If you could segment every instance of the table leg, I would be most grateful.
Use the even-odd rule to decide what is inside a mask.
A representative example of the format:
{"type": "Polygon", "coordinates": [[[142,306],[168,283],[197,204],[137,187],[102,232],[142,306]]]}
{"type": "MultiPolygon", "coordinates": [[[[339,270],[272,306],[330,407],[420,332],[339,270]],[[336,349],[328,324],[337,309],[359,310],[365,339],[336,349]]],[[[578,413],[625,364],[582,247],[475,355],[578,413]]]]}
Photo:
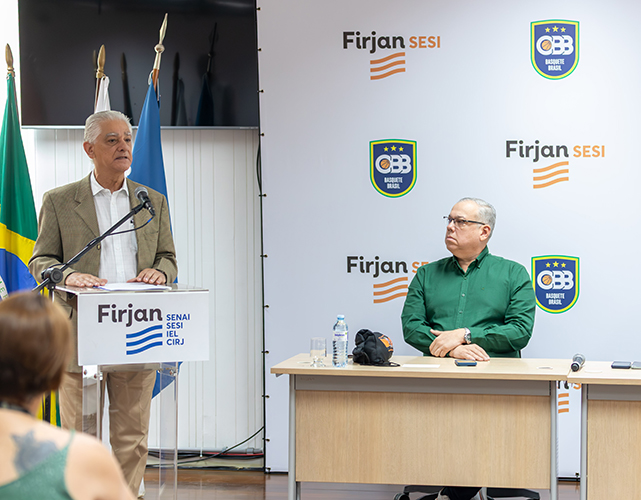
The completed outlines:
{"type": "Polygon", "coordinates": [[[581,446],[580,469],[580,500],[587,500],[587,484],[588,480],[587,469],[587,430],[588,408],[588,385],[582,383],[581,392],[581,446]]]}
{"type": "Polygon", "coordinates": [[[551,399],[551,410],[550,445],[551,455],[550,466],[550,500],[558,500],[558,470],[557,461],[558,449],[557,426],[557,399],[558,389],[556,381],[550,381],[551,399]]]}
{"type": "Polygon", "coordinates": [[[290,375],[289,379],[289,449],[288,460],[289,458],[288,475],[288,500],[300,500],[300,483],[296,481],[296,397],[295,393],[296,377],[295,375],[290,375]]]}

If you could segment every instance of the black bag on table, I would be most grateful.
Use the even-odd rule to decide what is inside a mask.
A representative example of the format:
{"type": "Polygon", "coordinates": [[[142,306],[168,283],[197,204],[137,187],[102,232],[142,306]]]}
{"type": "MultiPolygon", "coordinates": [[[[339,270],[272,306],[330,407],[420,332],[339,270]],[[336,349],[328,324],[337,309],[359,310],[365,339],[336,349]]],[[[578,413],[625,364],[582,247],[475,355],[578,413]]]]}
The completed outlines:
{"type": "Polygon", "coordinates": [[[379,332],[373,332],[367,329],[360,329],[355,336],[355,342],[356,346],[353,351],[353,362],[357,364],[381,366],[399,366],[398,364],[389,361],[394,351],[392,342],[390,338],[379,332]]]}

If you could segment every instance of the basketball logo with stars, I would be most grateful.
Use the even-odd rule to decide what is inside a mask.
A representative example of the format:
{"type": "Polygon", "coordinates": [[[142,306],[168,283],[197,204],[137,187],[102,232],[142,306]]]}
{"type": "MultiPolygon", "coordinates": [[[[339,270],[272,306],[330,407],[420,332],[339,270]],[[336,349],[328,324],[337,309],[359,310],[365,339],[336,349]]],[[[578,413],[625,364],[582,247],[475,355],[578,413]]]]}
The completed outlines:
{"type": "Polygon", "coordinates": [[[579,290],[579,258],[559,255],[532,257],[532,277],[537,305],[546,312],[553,313],[562,313],[571,309],[578,300],[579,290]]]}
{"type": "Polygon", "coordinates": [[[388,140],[370,141],[370,179],[375,189],[381,194],[388,197],[399,197],[408,193],[415,186],[417,175],[417,145],[416,141],[406,140],[388,140]]]}

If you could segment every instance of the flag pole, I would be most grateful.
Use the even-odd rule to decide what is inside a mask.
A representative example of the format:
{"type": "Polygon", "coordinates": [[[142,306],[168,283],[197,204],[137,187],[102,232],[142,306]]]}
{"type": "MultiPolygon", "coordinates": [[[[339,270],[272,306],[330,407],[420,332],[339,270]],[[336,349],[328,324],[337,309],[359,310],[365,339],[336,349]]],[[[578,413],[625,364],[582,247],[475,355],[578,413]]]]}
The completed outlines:
{"type": "Polygon", "coordinates": [[[15,73],[13,65],[13,57],[11,49],[9,44],[6,44],[5,54],[7,66],[8,68],[8,74],[15,78],[15,73]]]}
{"type": "Polygon", "coordinates": [[[156,53],[155,59],[152,72],[152,81],[158,98],[157,84],[159,73],[161,61],[162,52],[164,51],[164,47],[162,44],[165,36],[167,25],[167,21],[168,15],[166,12],[159,34],[159,42],[154,49],[156,53]]]}
{"type": "Polygon", "coordinates": [[[100,87],[102,79],[105,75],[104,71],[104,67],[106,58],[105,48],[104,43],[100,49],[97,60],[96,79],[96,86],[94,106],[95,111],[98,102],[100,87]]]}

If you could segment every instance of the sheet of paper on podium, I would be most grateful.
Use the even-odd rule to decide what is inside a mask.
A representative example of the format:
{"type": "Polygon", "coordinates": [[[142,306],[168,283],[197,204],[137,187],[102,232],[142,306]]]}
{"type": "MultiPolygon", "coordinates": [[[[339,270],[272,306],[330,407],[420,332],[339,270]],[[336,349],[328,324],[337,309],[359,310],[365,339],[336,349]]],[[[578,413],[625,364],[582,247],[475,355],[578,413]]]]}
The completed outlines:
{"type": "Polygon", "coordinates": [[[125,283],[107,283],[106,285],[99,287],[101,290],[110,291],[157,291],[170,290],[171,288],[170,286],[149,284],[142,282],[130,282],[125,283]]]}

